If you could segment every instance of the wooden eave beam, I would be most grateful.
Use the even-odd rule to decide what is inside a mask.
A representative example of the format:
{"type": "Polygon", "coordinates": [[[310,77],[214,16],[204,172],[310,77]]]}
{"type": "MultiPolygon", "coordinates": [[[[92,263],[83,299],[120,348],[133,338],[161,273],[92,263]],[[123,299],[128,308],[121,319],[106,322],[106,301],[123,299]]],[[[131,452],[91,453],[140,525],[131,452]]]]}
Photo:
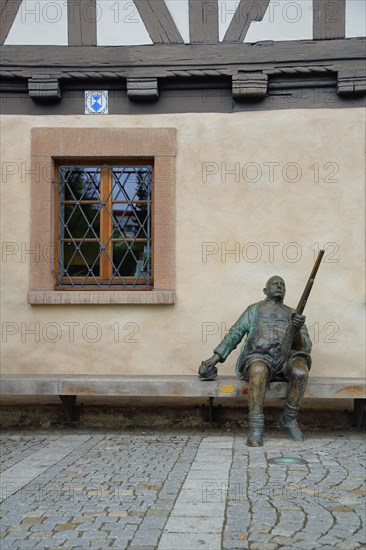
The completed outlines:
{"type": "Polygon", "coordinates": [[[14,22],[21,4],[23,0],[0,0],[0,44],[4,44],[5,41],[9,33],[10,29],[14,22]]]}
{"type": "Polygon", "coordinates": [[[183,44],[184,41],[178,30],[174,21],[166,5],[164,0],[133,0],[152,41],[155,44],[183,44]]]}
{"type": "Polygon", "coordinates": [[[67,0],[68,26],[68,42],[69,46],[97,46],[97,28],[96,23],[97,19],[96,0],[67,0]]]}
{"type": "Polygon", "coordinates": [[[189,18],[190,40],[191,43],[217,43],[219,40],[219,23],[218,0],[189,0],[189,18]]]}
{"type": "Polygon", "coordinates": [[[1,73],[4,78],[29,77],[33,74],[49,73],[59,78],[107,78],[135,76],[147,77],[229,75],[236,73],[239,69],[260,71],[271,67],[322,65],[331,66],[335,64],[337,69],[349,64],[354,66],[364,63],[364,54],[366,41],[363,37],[339,40],[269,42],[253,44],[172,45],[168,48],[164,45],[108,47],[32,46],[0,46],[0,53],[2,61],[1,73]]]}

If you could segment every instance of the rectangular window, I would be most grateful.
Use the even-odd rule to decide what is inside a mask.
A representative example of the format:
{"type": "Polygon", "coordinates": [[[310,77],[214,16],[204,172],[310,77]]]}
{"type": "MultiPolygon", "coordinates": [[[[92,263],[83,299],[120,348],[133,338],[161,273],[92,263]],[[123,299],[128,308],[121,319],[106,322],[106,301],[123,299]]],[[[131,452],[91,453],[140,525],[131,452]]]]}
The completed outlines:
{"type": "Polygon", "coordinates": [[[40,250],[39,254],[30,255],[30,286],[27,299],[31,305],[120,304],[168,305],[175,303],[175,232],[176,128],[127,127],[121,128],[75,127],[70,123],[70,127],[38,127],[31,130],[32,177],[31,182],[31,233],[30,246],[32,250],[40,250]]]}
{"type": "Polygon", "coordinates": [[[152,238],[153,216],[153,162],[104,162],[100,164],[89,160],[87,164],[81,163],[58,162],[55,194],[57,198],[56,229],[58,251],[55,263],[56,287],[60,289],[94,289],[99,286],[105,289],[124,289],[145,290],[153,288],[153,243],[152,238]]]}

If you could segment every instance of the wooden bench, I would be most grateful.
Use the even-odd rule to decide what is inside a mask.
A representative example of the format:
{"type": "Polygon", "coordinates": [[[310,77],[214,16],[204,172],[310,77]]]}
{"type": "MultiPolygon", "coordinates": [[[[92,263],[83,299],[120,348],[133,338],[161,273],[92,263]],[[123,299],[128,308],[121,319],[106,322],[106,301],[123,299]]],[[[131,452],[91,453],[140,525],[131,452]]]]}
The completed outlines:
{"type": "MultiPolygon", "coordinates": [[[[138,397],[202,397],[208,399],[208,419],[213,420],[213,402],[215,398],[245,397],[248,392],[248,384],[234,376],[220,376],[214,381],[200,381],[197,376],[189,375],[154,376],[149,377],[141,376],[65,375],[1,375],[0,380],[0,395],[5,396],[14,396],[51,395],[60,397],[66,421],[78,421],[79,412],[76,402],[78,396],[115,396],[138,397]]],[[[364,412],[366,400],[365,379],[359,378],[315,377],[309,378],[305,394],[306,398],[324,399],[349,398],[354,399],[354,425],[360,428],[363,424],[364,412]]],[[[286,397],[288,386],[287,382],[274,381],[269,384],[266,396],[272,398],[282,398],[286,397]]]]}

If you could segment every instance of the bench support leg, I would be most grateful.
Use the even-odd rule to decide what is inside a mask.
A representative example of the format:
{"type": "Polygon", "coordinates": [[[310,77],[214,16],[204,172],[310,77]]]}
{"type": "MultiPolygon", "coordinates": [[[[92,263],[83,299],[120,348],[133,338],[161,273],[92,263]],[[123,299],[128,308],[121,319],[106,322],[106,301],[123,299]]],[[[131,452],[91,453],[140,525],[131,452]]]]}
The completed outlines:
{"type": "Polygon", "coordinates": [[[353,423],[354,427],[359,428],[363,427],[364,417],[365,413],[366,399],[362,398],[356,398],[358,399],[354,399],[354,419],[353,423]]]}
{"type": "Polygon", "coordinates": [[[218,420],[218,413],[219,407],[214,407],[213,405],[214,397],[209,397],[208,400],[208,405],[203,405],[203,420],[210,423],[214,422],[218,420]]]}
{"type": "Polygon", "coordinates": [[[77,396],[73,395],[59,395],[62,403],[64,418],[67,422],[76,422],[80,420],[80,407],[76,407],[76,400],[77,396]]]}

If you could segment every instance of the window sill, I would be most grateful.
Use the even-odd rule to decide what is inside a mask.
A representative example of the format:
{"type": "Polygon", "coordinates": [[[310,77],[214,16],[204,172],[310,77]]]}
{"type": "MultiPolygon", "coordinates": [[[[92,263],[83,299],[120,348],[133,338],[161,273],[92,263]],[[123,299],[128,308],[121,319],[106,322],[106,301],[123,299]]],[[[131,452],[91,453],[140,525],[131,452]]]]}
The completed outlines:
{"type": "Polygon", "coordinates": [[[51,305],[96,304],[107,304],[111,305],[120,304],[140,304],[144,305],[154,304],[167,305],[175,303],[175,290],[131,291],[45,291],[30,291],[28,294],[28,303],[32,305],[43,305],[47,304],[51,305]]]}

